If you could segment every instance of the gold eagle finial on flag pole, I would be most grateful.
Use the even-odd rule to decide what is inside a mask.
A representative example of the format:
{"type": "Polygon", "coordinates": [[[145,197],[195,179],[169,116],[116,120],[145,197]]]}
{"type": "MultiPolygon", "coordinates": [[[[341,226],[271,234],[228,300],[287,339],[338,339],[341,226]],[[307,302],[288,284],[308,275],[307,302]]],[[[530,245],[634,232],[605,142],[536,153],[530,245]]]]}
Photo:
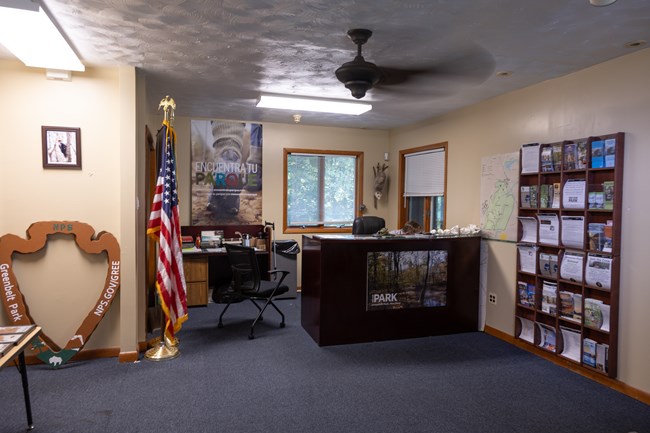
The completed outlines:
{"type": "Polygon", "coordinates": [[[176,108],[176,104],[173,98],[167,95],[159,102],[159,109],[163,107],[164,115],[164,120],[169,122],[171,126],[173,122],[174,116],[174,111],[176,108]]]}

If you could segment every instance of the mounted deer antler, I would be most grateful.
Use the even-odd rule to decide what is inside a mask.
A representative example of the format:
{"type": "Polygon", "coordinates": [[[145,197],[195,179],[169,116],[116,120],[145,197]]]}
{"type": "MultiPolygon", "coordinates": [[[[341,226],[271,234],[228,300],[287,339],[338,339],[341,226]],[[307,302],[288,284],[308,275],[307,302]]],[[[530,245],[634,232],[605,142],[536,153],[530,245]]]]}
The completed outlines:
{"type": "Polygon", "coordinates": [[[377,200],[381,199],[383,192],[384,186],[386,182],[387,178],[386,171],[389,167],[385,164],[380,165],[379,162],[376,167],[373,167],[374,177],[374,207],[377,208],[377,200]]]}

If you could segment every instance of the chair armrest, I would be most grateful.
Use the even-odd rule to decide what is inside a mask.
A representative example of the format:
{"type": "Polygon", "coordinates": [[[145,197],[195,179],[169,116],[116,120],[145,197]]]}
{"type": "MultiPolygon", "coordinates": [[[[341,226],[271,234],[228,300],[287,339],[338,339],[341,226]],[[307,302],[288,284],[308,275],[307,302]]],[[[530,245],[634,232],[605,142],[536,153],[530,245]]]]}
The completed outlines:
{"type": "Polygon", "coordinates": [[[277,283],[277,287],[279,287],[282,283],[283,281],[290,272],[285,270],[272,270],[268,271],[269,274],[274,276],[279,273],[283,274],[280,277],[280,278],[277,283]]]}

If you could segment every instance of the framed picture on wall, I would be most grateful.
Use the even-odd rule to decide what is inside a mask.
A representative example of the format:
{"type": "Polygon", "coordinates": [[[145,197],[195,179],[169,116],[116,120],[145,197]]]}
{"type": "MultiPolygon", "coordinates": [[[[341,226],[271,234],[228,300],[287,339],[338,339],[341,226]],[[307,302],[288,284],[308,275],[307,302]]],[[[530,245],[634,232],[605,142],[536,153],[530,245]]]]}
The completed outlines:
{"type": "Polygon", "coordinates": [[[76,128],[49,126],[42,126],[42,141],[43,163],[43,168],[58,168],[81,169],[81,145],[80,128],[76,128]]]}

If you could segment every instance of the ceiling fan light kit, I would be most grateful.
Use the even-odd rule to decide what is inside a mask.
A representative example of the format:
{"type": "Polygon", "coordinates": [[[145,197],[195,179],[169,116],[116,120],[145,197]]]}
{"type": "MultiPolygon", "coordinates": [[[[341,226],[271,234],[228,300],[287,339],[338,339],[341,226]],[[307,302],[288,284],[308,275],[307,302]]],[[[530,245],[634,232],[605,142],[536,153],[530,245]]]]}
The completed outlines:
{"type": "Polygon", "coordinates": [[[366,43],[369,38],[372,34],[372,31],[365,29],[352,29],[347,32],[348,36],[357,46],[357,56],[351,61],[345,63],[335,71],[336,77],[340,81],[350,90],[353,97],[360,99],[364,97],[367,91],[376,85],[380,79],[380,72],[375,64],[370,62],[365,61],[362,55],[362,45],[366,43]]]}

